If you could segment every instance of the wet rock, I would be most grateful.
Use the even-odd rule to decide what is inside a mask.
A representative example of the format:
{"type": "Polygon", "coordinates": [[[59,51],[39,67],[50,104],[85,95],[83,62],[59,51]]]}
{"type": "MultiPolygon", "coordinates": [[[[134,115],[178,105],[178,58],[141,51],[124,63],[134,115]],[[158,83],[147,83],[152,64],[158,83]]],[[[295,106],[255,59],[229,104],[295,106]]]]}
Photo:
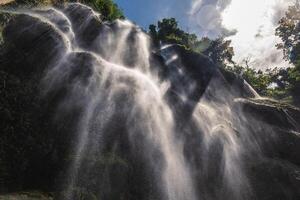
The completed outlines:
{"type": "Polygon", "coordinates": [[[72,25],[68,18],[64,15],[64,13],[54,8],[50,8],[48,9],[34,10],[34,14],[35,13],[44,17],[52,23],[56,25],[57,28],[61,30],[64,34],[66,34],[70,37],[74,37],[72,29],[72,25]]]}
{"type": "Polygon", "coordinates": [[[225,87],[226,86],[230,88],[230,90],[235,97],[250,98],[254,98],[259,96],[257,92],[241,77],[234,73],[226,70],[224,68],[220,68],[220,72],[219,76],[223,79],[223,83],[225,87]]]}
{"type": "Polygon", "coordinates": [[[20,75],[29,74],[36,72],[41,72],[64,54],[68,46],[68,41],[50,24],[39,19],[35,17],[23,14],[19,14],[12,17],[8,24],[5,28],[3,32],[3,37],[7,48],[5,52],[3,57],[5,58],[3,65],[7,66],[6,70],[20,75]],[[9,66],[6,65],[7,64],[4,64],[9,62],[9,66]]]}
{"type": "Polygon", "coordinates": [[[267,123],[268,124],[279,127],[283,129],[289,129],[297,131],[300,131],[300,109],[296,107],[268,99],[259,98],[257,99],[244,99],[240,98],[235,100],[235,103],[241,106],[242,106],[243,111],[249,114],[255,118],[259,120],[261,120],[267,123]]]}
{"type": "Polygon", "coordinates": [[[174,108],[176,115],[180,115],[182,118],[189,119],[196,105],[205,91],[211,80],[213,76],[217,71],[217,67],[209,58],[205,56],[186,49],[182,46],[176,45],[169,45],[161,50],[161,54],[165,61],[166,70],[164,70],[168,81],[170,81],[171,85],[166,95],[166,97],[170,103],[174,108]]]}
{"type": "Polygon", "coordinates": [[[40,192],[34,191],[36,192],[21,192],[10,194],[4,194],[0,195],[0,199],[6,199],[23,200],[53,200],[53,198],[50,194],[42,193],[44,192],[40,192]]]}
{"type": "Polygon", "coordinates": [[[299,188],[300,186],[299,174],[300,170],[299,166],[294,165],[284,160],[264,158],[259,160],[258,159],[252,160],[251,159],[247,161],[247,165],[246,172],[247,170],[249,180],[252,186],[252,191],[254,194],[255,199],[265,200],[282,199],[288,199],[295,200],[299,198],[300,196],[299,188]]]}
{"type": "Polygon", "coordinates": [[[280,158],[280,159],[298,166],[300,166],[300,134],[299,130],[300,114],[300,109],[289,105],[266,99],[236,99],[237,106],[241,106],[241,108],[245,114],[249,128],[252,131],[248,133],[253,135],[251,139],[258,143],[264,155],[270,158],[280,158]]]}
{"type": "Polygon", "coordinates": [[[91,8],[79,3],[70,3],[72,4],[67,4],[65,8],[64,9],[65,14],[68,16],[72,24],[74,32],[75,32],[76,38],[77,43],[84,48],[89,49],[89,48],[102,31],[103,27],[101,17],[102,16],[98,13],[94,12],[91,8]]]}

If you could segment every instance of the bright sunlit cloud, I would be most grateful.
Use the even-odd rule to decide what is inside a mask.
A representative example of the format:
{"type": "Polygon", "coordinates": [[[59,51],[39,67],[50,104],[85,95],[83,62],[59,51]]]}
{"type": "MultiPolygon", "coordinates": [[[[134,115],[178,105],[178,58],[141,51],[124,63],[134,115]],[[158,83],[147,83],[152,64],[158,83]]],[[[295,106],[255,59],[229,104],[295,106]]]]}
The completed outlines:
{"type": "Polygon", "coordinates": [[[248,60],[251,67],[262,69],[277,67],[288,67],[289,63],[284,60],[282,52],[276,49],[275,45],[280,42],[279,38],[275,36],[275,30],[278,25],[279,19],[283,16],[289,5],[296,0],[192,0],[189,13],[190,15],[189,21],[199,35],[203,36],[214,37],[222,36],[232,40],[232,46],[234,47],[235,55],[233,59],[235,61],[239,64],[243,64],[244,60],[248,60]]]}
{"type": "Polygon", "coordinates": [[[238,63],[242,63],[244,59],[249,59],[252,61],[252,65],[257,68],[264,69],[268,67],[287,67],[289,64],[283,60],[282,52],[276,49],[275,44],[281,41],[274,35],[278,20],[284,15],[284,12],[293,0],[233,0],[228,8],[222,13],[222,24],[227,28],[237,30],[237,34],[228,38],[232,40],[232,43],[236,55],[234,58],[238,63]]]}

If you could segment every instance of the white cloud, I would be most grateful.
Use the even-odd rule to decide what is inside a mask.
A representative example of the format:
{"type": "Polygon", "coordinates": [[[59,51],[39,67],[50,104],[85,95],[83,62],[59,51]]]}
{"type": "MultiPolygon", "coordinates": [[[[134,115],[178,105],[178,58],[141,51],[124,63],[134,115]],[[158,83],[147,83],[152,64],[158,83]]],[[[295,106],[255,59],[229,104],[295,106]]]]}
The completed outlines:
{"type": "Polygon", "coordinates": [[[189,17],[190,23],[193,27],[194,25],[194,30],[196,30],[202,36],[208,36],[212,37],[227,36],[235,34],[237,32],[233,29],[229,29],[224,27],[222,23],[222,13],[230,4],[232,0],[193,0],[191,3],[191,7],[189,12],[190,18],[189,17]]]}
{"type": "Polygon", "coordinates": [[[276,49],[275,44],[279,42],[279,38],[275,37],[275,31],[278,21],[284,14],[289,5],[296,0],[194,0],[191,2],[189,23],[198,32],[200,36],[211,36],[209,37],[226,36],[231,40],[236,54],[234,60],[239,63],[242,63],[245,58],[251,58],[253,67],[263,69],[269,67],[285,67],[290,65],[283,58],[282,52],[276,49]]]}
{"type": "Polygon", "coordinates": [[[228,38],[232,40],[232,44],[235,50],[236,55],[234,59],[237,63],[242,63],[243,59],[250,57],[253,62],[253,67],[263,69],[270,67],[286,67],[290,65],[283,58],[282,52],[276,49],[275,44],[281,41],[275,35],[275,30],[279,19],[284,15],[285,11],[294,0],[232,0],[231,5],[222,13],[223,17],[223,25],[228,28],[235,28],[239,32],[235,35],[228,38]]]}

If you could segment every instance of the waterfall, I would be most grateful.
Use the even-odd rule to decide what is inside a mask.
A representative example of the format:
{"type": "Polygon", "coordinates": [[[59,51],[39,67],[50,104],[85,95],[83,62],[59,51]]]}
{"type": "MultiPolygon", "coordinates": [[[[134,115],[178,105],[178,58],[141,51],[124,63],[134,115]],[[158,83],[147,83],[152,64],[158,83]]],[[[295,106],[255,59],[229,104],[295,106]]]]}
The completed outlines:
{"type": "MultiPolygon", "coordinates": [[[[61,199],[77,199],[78,190],[93,194],[101,199],[212,200],[230,199],[235,200],[254,198],[252,187],[245,164],[248,160],[262,157],[258,139],[251,136],[253,132],[241,108],[234,100],[242,94],[233,91],[217,67],[206,57],[187,50],[177,45],[166,45],[158,49],[153,47],[150,38],[141,28],[127,20],[103,21],[101,15],[85,5],[73,3],[61,8],[41,8],[29,11],[3,11],[14,15],[4,31],[4,39],[18,48],[31,70],[41,74],[42,97],[50,102],[55,122],[62,135],[71,136],[68,145],[67,169],[60,175],[59,190],[61,199]]],[[[241,87],[249,97],[260,97],[250,85],[243,81],[241,87]]],[[[265,124],[255,119],[250,120],[260,130],[274,130],[265,124]]]]}
{"type": "MultiPolygon", "coordinates": [[[[45,95],[59,89],[64,84],[67,88],[67,93],[59,104],[57,115],[79,108],[80,112],[77,118],[75,131],[77,136],[77,141],[73,151],[74,158],[68,172],[66,193],[63,198],[74,199],[73,189],[79,185],[85,185],[87,180],[81,180],[81,169],[91,170],[93,163],[86,163],[85,158],[101,156],[102,152],[119,153],[118,146],[124,141],[105,141],[109,138],[118,137],[128,140],[129,146],[126,150],[136,152],[133,156],[144,160],[151,176],[157,183],[157,189],[161,190],[156,198],[175,200],[191,200],[196,199],[190,173],[183,154],[183,144],[175,136],[175,128],[172,113],[164,97],[164,84],[160,82],[155,72],[151,73],[150,62],[150,39],[139,27],[126,20],[118,20],[112,23],[102,23],[98,14],[82,4],[69,4],[63,11],[52,8],[27,12],[13,12],[21,17],[34,19],[47,26],[51,26],[64,42],[64,48],[56,47],[55,51],[59,51],[59,56],[51,61],[42,80],[45,95]],[[85,39],[85,31],[92,28],[99,28],[97,35],[94,35],[94,40],[90,47],[86,44],[91,41],[85,39]],[[78,15],[82,18],[77,20],[78,15]],[[91,27],[96,24],[100,26],[91,27]]],[[[103,180],[104,188],[108,191],[98,191],[106,198],[111,189],[110,180],[103,180]]]]}

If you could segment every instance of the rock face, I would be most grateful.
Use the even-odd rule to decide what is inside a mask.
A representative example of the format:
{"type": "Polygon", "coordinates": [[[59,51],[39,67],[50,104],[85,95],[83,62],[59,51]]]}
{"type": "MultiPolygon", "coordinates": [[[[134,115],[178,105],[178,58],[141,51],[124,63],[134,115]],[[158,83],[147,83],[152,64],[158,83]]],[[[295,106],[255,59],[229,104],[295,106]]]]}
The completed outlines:
{"type": "Polygon", "coordinates": [[[271,125],[291,130],[298,131],[300,130],[300,124],[298,123],[300,118],[300,109],[296,107],[294,107],[290,105],[282,104],[273,100],[268,99],[264,98],[259,98],[257,99],[236,99],[236,103],[244,105],[243,106],[243,108],[247,113],[251,113],[253,116],[253,118],[258,118],[263,121],[271,125]]]}
{"type": "Polygon", "coordinates": [[[99,35],[101,31],[103,25],[101,19],[100,14],[95,13],[92,9],[86,6],[79,4],[73,3],[75,4],[70,4],[65,7],[64,12],[68,17],[74,28],[74,32],[78,41],[82,47],[86,48],[90,47],[95,41],[99,35]]]}
{"type": "Polygon", "coordinates": [[[0,62],[0,129],[2,133],[0,141],[0,193],[24,190],[40,190],[54,192],[54,199],[124,199],[139,200],[162,199],[183,200],[260,199],[264,200],[283,199],[295,200],[300,198],[300,109],[294,107],[258,97],[257,93],[242,79],[216,66],[209,58],[186,49],[178,45],[168,45],[158,50],[152,49],[148,36],[138,27],[127,21],[103,22],[101,16],[88,7],[77,3],[67,5],[59,10],[54,8],[32,11],[32,13],[14,14],[3,31],[4,43],[1,47],[0,62]]]}
{"type": "Polygon", "coordinates": [[[260,98],[262,99],[236,99],[235,102],[244,111],[250,126],[252,126],[253,132],[252,136],[259,146],[263,156],[261,157],[253,155],[253,157],[247,158],[247,171],[249,175],[250,182],[254,185],[254,189],[257,193],[257,197],[260,199],[269,199],[266,195],[266,193],[272,193],[272,198],[284,198],[295,199],[299,198],[299,192],[298,188],[300,187],[299,178],[300,137],[299,132],[300,112],[299,108],[283,104],[267,99],[260,98]],[[262,121],[266,125],[257,130],[253,127],[262,121]],[[284,192],[279,192],[284,188],[284,192]]]}
{"type": "Polygon", "coordinates": [[[245,112],[249,120],[254,120],[253,123],[256,121],[262,121],[268,124],[268,129],[273,129],[272,133],[270,134],[269,139],[264,139],[268,137],[267,133],[272,131],[261,132],[255,133],[255,137],[259,138],[259,142],[261,142],[261,146],[265,146],[265,153],[273,158],[277,158],[285,160],[288,162],[299,166],[300,146],[300,140],[299,133],[300,129],[299,125],[300,115],[300,109],[292,106],[281,104],[277,102],[271,100],[265,99],[236,99],[236,104],[242,104],[242,108],[245,112]]]}
{"type": "Polygon", "coordinates": [[[27,15],[21,14],[12,18],[9,23],[5,28],[3,32],[3,37],[5,41],[8,46],[7,55],[4,55],[8,62],[15,62],[9,70],[14,71],[18,71],[23,70],[22,73],[30,73],[40,71],[40,72],[49,65],[55,60],[59,59],[62,53],[62,52],[66,51],[68,45],[66,40],[60,32],[55,30],[55,29],[50,23],[43,21],[39,18],[27,15]],[[18,63],[24,64],[23,67],[19,67],[18,63]],[[18,67],[16,70],[14,67],[18,67]]]}
{"type": "Polygon", "coordinates": [[[189,119],[194,111],[195,107],[204,93],[210,81],[213,76],[217,71],[217,67],[206,57],[202,55],[187,50],[183,47],[178,45],[171,45],[164,48],[161,51],[162,58],[163,56],[166,61],[167,65],[165,68],[165,75],[170,81],[170,87],[167,92],[166,96],[173,108],[175,115],[180,115],[177,117],[189,119]]]}

